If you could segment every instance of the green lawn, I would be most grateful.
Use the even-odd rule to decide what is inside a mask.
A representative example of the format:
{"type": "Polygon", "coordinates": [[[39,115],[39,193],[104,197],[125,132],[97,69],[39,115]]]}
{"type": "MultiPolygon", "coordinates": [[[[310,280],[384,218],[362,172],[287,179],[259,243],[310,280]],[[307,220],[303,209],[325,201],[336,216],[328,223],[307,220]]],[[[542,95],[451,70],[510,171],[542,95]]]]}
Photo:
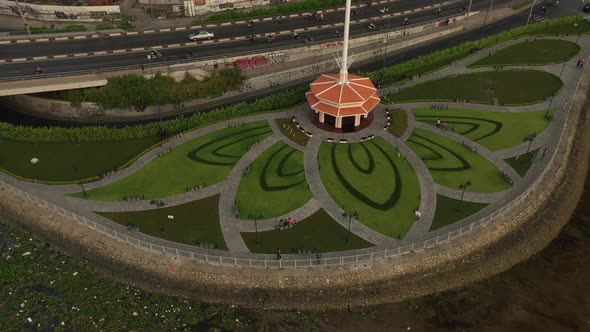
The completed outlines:
{"type": "Polygon", "coordinates": [[[21,142],[6,140],[0,141],[0,169],[28,179],[39,179],[47,181],[73,181],[97,176],[121,166],[160,140],[156,137],[147,137],[139,139],[116,141],[111,141],[76,143],[53,143],[21,142]],[[35,165],[30,162],[32,158],[40,159],[35,165]]]}
{"type": "Polygon", "coordinates": [[[505,160],[521,177],[525,176],[532,164],[535,158],[539,151],[539,149],[536,149],[524,154],[520,155],[516,157],[505,159],[505,160]]]}
{"type": "MultiPolygon", "coordinates": [[[[590,23],[581,16],[580,16],[576,27],[575,23],[564,23],[557,25],[553,26],[549,26],[536,32],[535,31],[535,35],[557,35],[562,34],[569,35],[573,35],[581,33],[586,33],[590,31],[590,23]]],[[[545,24],[541,22],[535,24],[545,24]]]]}
{"type": "Polygon", "coordinates": [[[389,128],[388,127],[388,132],[395,136],[399,138],[404,134],[407,129],[408,125],[408,116],[406,112],[402,109],[393,109],[388,112],[390,112],[391,120],[391,124],[389,128]]]}
{"type": "Polygon", "coordinates": [[[241,180],[237,193],[236,198],[239,209],[239,217],[246,220],[249,214],[262,215],[266,218],[270,218],[282,215],[301,207],[311,198],[312,194],[306,181],[303,162],[303,152],[293,148],[283,142],[277,142],[261,155],[253,162],[249,171],[241,180]]]}
{"type": "Polygon", "coordinates": [[[402,89],[397,93],[388,94],[385,99],[393,103],[416,101],[448,101],[462,99],[472,102],[492,104],[495,97],[502,104],[517,104],[539,102],[559,91],[563,84],[556,76],[542,71],[530,70],[522,71],[490,71],[461,75],[457,77],[436,79],[402,89]]]}
{"type": "Polygon", "coordinates": [[[530,42],[527,41],[509,46],[496,52],[495,54],[483,58],[471,64],[469,67],[499,66],[506,65],[544,65],[548,63],[556,63],[563,62],[575,56],[580,51],[580,47],[575,43],[566,40],[554,39],[541,39],[530,42]]]}
{"type": "Polygon", "coordinates": [[[211,185],[223,181],[242,156],[247,152],[252,144],[261,141],[271,135],[272,131],[266,121],[249,123],[236,127],[222,129],[180,145],[163,156],[156,159],[130,176],[109,185],[88,191],[86,197],[80,193],[72,195],[76,197],[95,200],[122,200],[124,195],[139,196],[144,195],[145,198],[152,198],[165,197],[184,193],[187,187],[198,185],[211,185]]]}
{"type": "Polygon", "coordinates": [[[429,231],[435,230],[461,220],[477,212],[490,204],[484,203],[477,203],[465,201],[462,201],[438,194],[437,195],[437,205],[433,221],[429,231]]]}
{"type": "Polygon", "coordinates": [[[478,110],[460,109],[451,109],[441,110],[426,108],[413,109],[416,120],[430,124],[435,125],[437,120],[446,121],[449,123],[449,130],[464,136],[493,151],[497,151],[521,144],[525,141],[526,137],[534,133],[538,135],[547,127],[549,123],[544,117],[545,111],[527,112],[498,112],[478,110]]]}
{"type": "Polygon", "coordinates": [[[218,207],[219,195],[215,195],[207,198],[175,206],[151,209],[152,210],[121,212],[94,212],[104,217],[126,226],[130,225],[134,225],[138,227],[140,232],[157,237],[176,242],[192,245],[197,245],[201,242],[205,242],[215,244],[216,249],[227,250],[219,222],[218,207]],[[175,219],[169,219],[170,214],[175,219]]]}
{"type": "Polygon", "coordinates": [[[459,190],[459,185],[471,181],[472,185],[467,187],[467,191],[484,193],[493,192],[498,192],[508,189],[512,186],[506,182],[500,171],[489,161],[475,152],[470,151],[462,146],[461,143],[455,141],[438,134],[425,130],[415,129],[412,135],[406,142],[426,164],[430,171],[435,182],[448,187],[459,190]]]}
{"type": "Polygon", "coordinates": [[[378,232],[391,237],[402,238],[411,227],[414,221],[413,211],[420,205],[420,189],[417,176],[409,163],[398,153],[394,147],[381,138],[376,138],[367,142],[351,144],[336,144],[324,142],[319,148],[318,157],[321,178],[327,190],[338,205],[348,211],[357,211],[359,215],[359,221],[378,232]]]}
{"type": "Polygon", "coordinates": [[[277,230],[262,232],[258,233],[259,241],[259,245],[256,244],[256,233],[241,233],[244,240],[250,251],[256,253],[276,253],[276,249],[280,249],[282,253],[297,253],[297,249],[301,249],[316,250],[320,252],[333,252],[338,251],[364,248],[373,246],[372,244],[353,234],[350,235],[350,244],[348,244],[349,235],[348,230],[340,225],[333,219],[322,209],[321,209],[309,217],[296,223],[293,227],[283,230],[277,230]]]}

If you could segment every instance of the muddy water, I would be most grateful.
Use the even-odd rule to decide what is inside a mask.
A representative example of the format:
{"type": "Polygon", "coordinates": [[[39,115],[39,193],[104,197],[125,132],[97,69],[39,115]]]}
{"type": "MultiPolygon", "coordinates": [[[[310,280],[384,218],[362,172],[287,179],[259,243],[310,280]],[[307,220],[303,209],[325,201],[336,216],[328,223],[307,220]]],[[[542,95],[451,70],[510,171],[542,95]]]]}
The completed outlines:
{"type": "Polygon", "coordinates": [[[590,331],[590,171],[586,178],[584,194],[570,222],[553,242],[537,255],[505,272],[488,280],[453,291],[424,297],[411,301],[375,306],[369,308],[309,313],[287,312],[264,312],[260,318],[258,329],[262,331],[294,331],[307,328],[318,328],[323,331],[525,331],[590,331]]]}

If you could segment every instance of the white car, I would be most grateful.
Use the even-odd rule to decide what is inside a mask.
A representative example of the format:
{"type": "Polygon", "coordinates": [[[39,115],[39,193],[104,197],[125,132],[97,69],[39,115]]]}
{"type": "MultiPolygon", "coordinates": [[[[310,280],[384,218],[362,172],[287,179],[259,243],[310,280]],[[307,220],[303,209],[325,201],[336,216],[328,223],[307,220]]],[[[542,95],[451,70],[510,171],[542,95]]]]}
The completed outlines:
{"type": "Polygon", "coordinates": [[[208,39],[210,39],[214,38],[214,33],[207,31],[202,30],[197,33],[193,33],[189,34],[188,39],[192,41],[208,39]]]}

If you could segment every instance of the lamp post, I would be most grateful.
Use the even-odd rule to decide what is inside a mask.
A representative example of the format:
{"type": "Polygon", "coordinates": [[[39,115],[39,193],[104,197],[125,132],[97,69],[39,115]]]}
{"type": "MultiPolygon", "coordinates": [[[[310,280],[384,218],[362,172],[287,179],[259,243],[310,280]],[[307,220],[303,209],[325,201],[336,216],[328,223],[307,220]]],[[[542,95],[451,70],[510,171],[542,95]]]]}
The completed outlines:
{"type": "Polygon", "coordinates": [[[250,213],[252,214],[248,214],[248,219],[254,220],[255,227],[256,241],[256,246],[259,247],[260,245],[259,237],[258,233],[257,224],[257,220],[263,219],[263,215],[261,214],[254,214],[250,213]]]}
{"type": "MultiPolygon", "coordinates": [[[[578,6],[576,13],[576,17],[574,25],[575,26],[577,27],[578,25],[578,21],[579,13],[583,5],[585,0],[581,0],[579,5],[578,6]]],[[[579,37],[579,34],[578,35],[579,37]]]]}
{"type": "Polygon", "coordinates": [[[459,205],[457,209],[458,212],[460,209],[461,204],[463,200],[465,192],[467,187],[472,185],[472,182],[469,180],[466,181],[466,182],[459,185],[459,188],[462,189],[462,192],[459,205]]]}
{"type": "Polygon", "coordinates": [[[490,2],[490,6],[486,12],[484,18],[480,32],[480,40],[483,39],[483,34],[484,30],[487,20],[489,14],[492,10],[494,0],[491,0],[490,2]]]}
{"type": "MultiPolygon", "coordinates": [[[[553,102],[554,98],[555,98],[555,94],[554,93],[551,97],[544,116],[545,119],[550,120],[549,115],[549,111],[553,102]]],[[[559,74],[558,78],[561,79],[562,74],[564,70],[568,60],[569,59],[565,58],[559,74]]],[[[580,34],[578,34],[578,36],[576,40],[576,44],[578,42],[580,34]]]]}
{"type": "Polygon", "coordinates": [[[152,55],[150,54],[147,56],[148,60],[148,64],[150,68],[150,73],[154,91],[156,104],[159,116],[160,132],[162,141],[165,137],[165,133],[163,125],[162,115],[159,102],[159,98],[157,88],[155,82],[155,77],[153,73],[153,69],[151,65],[151,63],[152,55]]]}
{"type": "Polygon", "coordinates": [[[348,228],[347,245],[351,246],[351,222],[352,218],[354,218],[358,220],[359,215],[357,211],[346,211],[345,209],[345,212],[343,214],[344,217],[348,217],[348,228]]]}
{"type": "Polygon", "coordinates": [[[526,153],[528,153],[530,150],[532,144],[536,137],[536,133],[534,133],[526,137],[526,140],[529,142],[526,153]]]}
{"type": "Polygon", "coordinates": [[[533,0],[532,6],[531,6],[528,17],[526,25],[528,26],[529,22],[530,23],[533,11],[536,1],[537,0],[533,0]]]}

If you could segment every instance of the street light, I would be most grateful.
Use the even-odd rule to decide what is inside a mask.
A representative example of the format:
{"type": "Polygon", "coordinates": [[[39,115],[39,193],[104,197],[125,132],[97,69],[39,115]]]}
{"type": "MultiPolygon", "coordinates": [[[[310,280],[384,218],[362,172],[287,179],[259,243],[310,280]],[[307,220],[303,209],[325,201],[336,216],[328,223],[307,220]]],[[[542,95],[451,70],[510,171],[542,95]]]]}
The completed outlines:
{"type": "Polygon", "coordinates": [[[534,5],[535,7],[536,0],[533,0],[532,6],[531,6],[527,21],[526,25],[528,26],[529,22],[530,23],[533,11],[534,5]]]}
{"type": "Polygon", "coordinates": [[[462,189],[462,192],[459,205],[457,209],[458,212],[459,210],[464,197],[465,192],[467,187],[472,185],[472,183],[470,180],[466,181],[466,182],[459,185],[459,188],[462,189]]]}
{"type": "Polygon", "coordinates": [[[257,220],[263,219],[263,215],[262,214],[258,214],[258,215],[250,213],[249,215],[248,213],[248,219],[253,220],[254,220],[255,226],[256,242],[256,246],[259,247],[260,245],[259,237],[258,233],[257,224],[257,220]]]}
{"type": "Polygon", "coordinates": [[[344,217],[348,217],[348,230],[347,245],[351,245],[351,222],[352,218],[354,218],[358,220],[359,214],[357,211],[348,211],[348,213],[345,209],[345,211],[343,214],[344,217]]]}
{"type": "MultiPolygon", "coordinates": [[[[583,5],[585,0],[581,0],[576,12],[576,17],[574,25],[575,26],[577,27],[578,25],[578,21],[579,13],[583,5]]],[[[579,34],[578,35],[579,37],[579,34]]]]}
{"type": "Polygon", "coordinates": [[[150,54],[147,56],[148,60],[148,64],[150,68],[151,79],[152,81],[155,97],[156,104],[159,116],[160,129],[161,139],[163,140],[165,137],[165,133],[163,125],[162,115],[159,102],[159,98],[157,88],[155,82],[153,71],[151,64],[152,55],[150,54]]]}
{"type": "Polygon", "coordinates": [[[490,6],[488,10],[487,10],[485,14],[484,19],[480,32],[480,42],[483,37],[484,28],[486,24],[489,12],[493,11],[492,10],[494,0],[491,0],[490,2],[490,6]]]}
{"type": "Polygon", "coordinates": [[[526,137],[526,140],[529,142],[526,153],[528,153],[530,150],[532,144],[536,137],[536,133],[534,133],[526,137]]]}

